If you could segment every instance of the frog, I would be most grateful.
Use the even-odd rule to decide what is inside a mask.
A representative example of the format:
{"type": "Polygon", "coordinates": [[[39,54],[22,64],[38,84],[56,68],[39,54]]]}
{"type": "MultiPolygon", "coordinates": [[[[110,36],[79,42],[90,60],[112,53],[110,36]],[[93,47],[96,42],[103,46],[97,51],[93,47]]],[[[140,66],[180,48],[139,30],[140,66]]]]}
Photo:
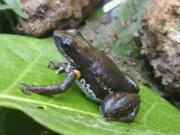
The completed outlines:
{"type": "Polygon", "coordinates": [[[30,85],[24,84],[21,88],[22,92],[26,94],[36,93],[44,95],[54,95],[66,92],[71,86],[74,82],[78,85],[80,89],[89,99],[98,104],[103,118],[108,121],[130,122],[133,121],[139,110],[141,101],[139,94],[139,88],[135,80],[131,76],[126,73],[121,71],[112,60],[108,57],[104,51],[98,49],[89,41],[76,29],[72,29],[68,30],[58,30],[54,31],[53,36],[57,49],[60,53],[65,59],[65,62],[59,63],[60,62],[50,61],[48,67],[55,69],[58,74],[65,72],[66,76],[61,84],[41,85],[43,86],[34,85],[30,85]]]}

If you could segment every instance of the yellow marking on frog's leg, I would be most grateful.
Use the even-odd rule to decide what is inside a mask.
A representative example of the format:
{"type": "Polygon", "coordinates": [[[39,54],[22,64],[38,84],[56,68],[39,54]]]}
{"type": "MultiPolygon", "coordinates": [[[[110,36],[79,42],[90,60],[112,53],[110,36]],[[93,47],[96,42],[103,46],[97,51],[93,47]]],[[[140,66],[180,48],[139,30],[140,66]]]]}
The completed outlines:
{"type": "Polygon", "coordinates": [[[76,75],[76,78],[78,81],[81,76],[81,74],[79,70],[74,70],[74,71],[76,75]]]}

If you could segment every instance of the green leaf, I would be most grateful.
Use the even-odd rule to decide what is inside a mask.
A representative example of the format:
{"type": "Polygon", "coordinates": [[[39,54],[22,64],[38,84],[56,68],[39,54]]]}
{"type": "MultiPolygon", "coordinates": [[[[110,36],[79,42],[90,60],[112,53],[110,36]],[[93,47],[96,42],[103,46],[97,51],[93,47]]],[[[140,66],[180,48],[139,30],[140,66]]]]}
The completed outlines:
{"type": "Polygon", "coordinates": [[[24,18],[28,18],[28,14],[26,12],[22,11],[22,6],[20,1],[18,0],[4,0],[4,1],[8,6],[9,7],[18,15],[24,18]]]}
{"type": "Polygon", "coordinates": [[[3,4],[0,4],[0,10],[12,9],[7,5],[3,4]]]}
{"type": "Polygon", "coordinates": [[[47,64],[51,59],[62,61],[62,58],[59,54],[54,44],[51,39],[37,39],[20,36],[0,35],[0,56],[1,60],[0,73],[0,106],[20,110],[28,115],[41,124],[57,132],[67,135],[84,135],[82,134],[91,135],[102,135],[137,134],[163,134],[180,134],[180,130],[179,126],[180,122],[180,114],[178,110],[169,103],[146,87],[140,84],[140,94],[142,101],[140,110],[135,120],[131,123],[111,122],[107,122],[101,117],[98,106],[85,97],[83,93],[81,93],[78,87],[74,85],[65,93],[51,97],[34,94],[30,95],[24,95],[20,90],[20,82],[24,81],[29,84],[34,82],[41,84],[60,83],[63,79],[63,75],[56,75],[52,70],[47,68],[47,64]]]}

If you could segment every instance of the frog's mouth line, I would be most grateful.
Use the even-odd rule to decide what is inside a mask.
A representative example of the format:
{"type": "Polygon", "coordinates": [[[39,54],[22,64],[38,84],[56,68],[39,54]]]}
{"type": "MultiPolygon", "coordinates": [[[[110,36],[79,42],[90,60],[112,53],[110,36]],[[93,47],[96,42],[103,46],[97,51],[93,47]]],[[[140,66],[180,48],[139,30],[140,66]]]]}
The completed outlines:
{"type": "Polygon", "coordinates": [[[63,49],[61,45],[62,45],[61,40],[57,37],[54,38],[56,46],[58,50],[61,54],[64,58],[65,57],[67,62],[74,67],[76,67],[76,65],[73,59],[70,58],[63,50],[63,49]]]}
{"type": "Polygon", "coordinates": [[[71,65],[74,67],[76,67],[76,65],[73,59],[72,59],[63,51],[62,50],[62,49],[58,47],[58,49],[62,56],[65,57],[66,61],[71,65]]]}
{"type": "Polygon", "coordinates": [[[76,65],[73,59],[72,59],[64,53],[63,54],[63,55],[70,64],[74,67],[76,67],[76,65]]]}

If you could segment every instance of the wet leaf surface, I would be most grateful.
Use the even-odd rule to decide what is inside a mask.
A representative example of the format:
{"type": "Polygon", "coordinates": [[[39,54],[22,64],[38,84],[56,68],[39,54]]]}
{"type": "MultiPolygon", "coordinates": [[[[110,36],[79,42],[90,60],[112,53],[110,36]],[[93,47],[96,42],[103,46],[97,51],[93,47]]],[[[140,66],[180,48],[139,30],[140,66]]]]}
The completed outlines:
{"type": "Polygon", "coordinates": [[[176,134],[180,133],[179,125],[180,121],[180,115],[178,110],[169,103],[146,87],[140,84],[140,94],[142,101],[140,110],[135,120],[131,123],[111,122],[107,122],[103,120],[100,114],[98,106],[85,97],[80,91],[78,87],[74,85],[65,93],[51,97],[43,96],[35,94],[30,95],[24,95],[20,90],[20,82],[24,81],[29,84],[35,82],[38,84],[46,84],[63,82],[63,75],[57,75],[52,70],[47,68],[48,61],[54,59],[62,61],[62,57],[58,53],[51,39],[36,39],[22,36],[0,35],[0,52],[1,56],[0,79],[1,84],[0,87],[0,106],[15,109],[22,111],[41,124],[57,132],[69,135],[80,134],[99,134],[97,135],[122,134],[176,134]]]}

